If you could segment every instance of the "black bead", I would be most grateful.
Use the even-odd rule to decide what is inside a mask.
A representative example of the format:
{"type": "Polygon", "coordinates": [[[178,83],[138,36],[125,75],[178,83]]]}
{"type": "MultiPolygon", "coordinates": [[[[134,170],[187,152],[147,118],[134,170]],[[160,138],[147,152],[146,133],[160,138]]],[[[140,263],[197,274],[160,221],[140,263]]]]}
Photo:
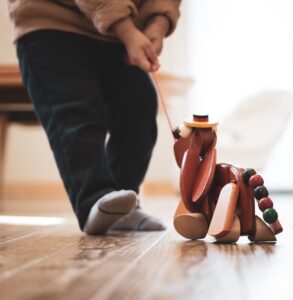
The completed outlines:
{"type": "Polygon", "coordinates": [[[247,184],[249,181],[250,177],[256,174],[256,171],[255,170],[251,168],[248,168],[244,170],[242,175],[243,179],[243,181],[247,184]]]}
{"type": "Polygon", "coordinates": [[[180,134],[180,130],[179,127],[175,127],[172,132],[173,133],[173,137],[176,139],[180,139],[181,138],[180,134]]]}
{"type": "Polygon", "coordinates": [[[258,200],[262,199],[263,198],[268,197],[269,194],[267,188],[264,186],[260,186],[256,188],[255,187],[254,194],[255,198],[258,200]]]}

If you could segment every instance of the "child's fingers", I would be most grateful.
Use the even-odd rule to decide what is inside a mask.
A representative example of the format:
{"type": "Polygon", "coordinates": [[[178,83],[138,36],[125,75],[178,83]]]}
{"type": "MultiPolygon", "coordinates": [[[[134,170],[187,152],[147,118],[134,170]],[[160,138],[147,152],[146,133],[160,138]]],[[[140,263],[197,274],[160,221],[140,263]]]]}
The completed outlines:
{"type": "Polygon", "coordinates": [[[159,63],[151,66],[151,71],[154,72],[158,71],[159,67],[160,69],[160,64],[159,63]]]}
{"type": "Polygon", "coordinates": [[[144,54],[140,57],[140,58],[138,62],[137,66],[144,70],[146,72],[151,72],[152,68],[152,65],[144,54]]]}
{"type": "Polygon", "coordinates": [[[140,65],[138,65],[140,68],[146,72],[150,72],[152,71],[152,67],[150,63],[146,60],[142,61],[141,61],[140,65]]]}
{"type": "Polygon", "coordinates": [[[163,48],[163,43],[162,39],[156,39],[151,43],[153,43],[153,47],[156,54],[158,57],[161,53],[163,48]]]}
{"type": "Polygon", "coordinates": [[[148,59],[152,65],[158,64],[158,59],[156,54],[153,48],[152,44],[148,44],[144,49],[146,55],[148,59]]]}
{"type": "Polygon", "coordinates": [[[132,56],[130,60],[131,62],[131,64],[135,65],[147,72],[150,72],[151,70],[151,64],[147,58],[144,52],[143,51],[139,51],[139,52],[132,56]]]}

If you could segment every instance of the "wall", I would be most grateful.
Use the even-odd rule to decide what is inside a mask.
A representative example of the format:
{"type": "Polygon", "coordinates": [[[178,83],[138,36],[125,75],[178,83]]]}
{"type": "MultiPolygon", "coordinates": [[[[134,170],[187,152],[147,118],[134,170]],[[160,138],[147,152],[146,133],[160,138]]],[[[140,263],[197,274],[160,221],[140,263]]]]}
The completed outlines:
{"type": "Polygon", "coordinates": [[[188,27],[193,29],[189,36],[189,70],[198,81],[194,91],[195,100],[191,108],[214,114],[217,119],[222,119],[240,102],[254,94],[269,89],[292,89],[293,75],[293,17],[293,0],[248,0],[244,1],[236,0],[194,0],[189,2],[188,18],[189,22],[188,27]]]}
{"type": "MultiPolygon", "coordinates": [[[[165,47],[161,62],[163,70],[194,77],[196,84],[188,98],[187,105],[184,99],[176,99],[169,102],[176,113],[172,116],[174,124],[178,124],[186,112],[210,113],[217,119],[222,120],[242,101],[254,94],[270,89],[292,89],[293,75],[293,20],[292,16],[293,6],[293,0],[249,0],[245,1],[237,0],[183,0],[182,16],[175,34],[165,42],[165,47]],[[182,107],[179,114],[178,107],[182,107]]],[[[57,181],[59,176],[45,137],[40,128],[28,129],[13,125],[10,130],[5,178],[11,181],[42,180],[57,181]]],[[[159,116],[159,134],[158,143],[148,175],[148,180],[160,180],[167,181],[174,178],[173,164],[172,143],[164,116],[159,116]]],[[[0,63],[8,63],[15,62],[15,56],[10,41],[10,32],[7,19],[5,15],[5,1],[0,1],[0,63]]],[[[285,147],[291,150],[293,141],[288,132],[285,147]]],[[[283,166],[285,162],[278,161],[283,166]]]]}
{"type": "MultiPolygon", "coordinates": [[[[59,179],[57,170],[50,150],[45,135],[40,127],[32,127],[13,125],[9,127],[6,151],[5,170],[4,177],[6,181],[18,182],[43,181],[55,181],[59,179]]],[[[12,32],[6,10],[6,1],[0,1],[0,64],[16,64],[17,62],[14,46],[12,44],[12,32]]]]}
{"type": "Polygon", "coordinates": [[[10,28],[6,9],[6,1],[0,1],[0,64],[4,64],[15,63],[16,61],[14,50],[11,44],[11,26],[10,28]]]}

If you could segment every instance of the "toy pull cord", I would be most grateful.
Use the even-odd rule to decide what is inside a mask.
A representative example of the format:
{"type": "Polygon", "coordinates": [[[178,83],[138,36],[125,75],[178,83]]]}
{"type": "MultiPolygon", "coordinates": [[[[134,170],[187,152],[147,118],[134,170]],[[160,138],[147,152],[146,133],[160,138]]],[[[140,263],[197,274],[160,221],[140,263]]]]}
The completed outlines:
{"type": "Polygon", "coordinates": [[[168,124],[174,141],[176,141],[173,134],[173,128],[167,108],[165,99],[164,98],[161,90],[160,87],[157,76],[155,72],[152,72],[152,77],[155,84],[156,89],[158,93],[159,99],[162,105],[165,115],[167,119],[168,124]]]}
{"type": "MultiPolygon", "coordinates": [[[[162,93],[160,87],[155,71],[152,71],[152,76],[157,92],[159,97],[159,101],[160,101],[163,107],[164,112],[167,119],[168,123],[171,133],[171,134],[173,138],[175,142],[176,140],[173,133],[173,127],[168,113],[166,103],[165,101],[162,93]]],[[[127,65],[131,65],[131,64],[127,56],[125,56],[124,60],[127,65]]]]}

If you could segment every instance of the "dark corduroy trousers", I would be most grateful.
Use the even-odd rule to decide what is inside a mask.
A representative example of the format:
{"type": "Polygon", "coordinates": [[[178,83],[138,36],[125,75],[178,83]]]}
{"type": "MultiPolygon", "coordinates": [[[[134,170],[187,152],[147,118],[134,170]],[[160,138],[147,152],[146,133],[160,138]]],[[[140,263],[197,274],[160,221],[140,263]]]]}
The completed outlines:
{"type": "Polygon", "coordinates": [[[136,67],[130,66],[125,63],[125,49],[121,44],[104,42],[76,34],[54,30],[40,30],[26,35],[17,42],[17,50],[23,81],[34,105],[38,117],[45,130],[59,170],[60,174],[81,228],[82,229],[92,205],[102,196],[111,190],[128,189],[138,192],[146,172],[157,136],[156,118],[157,108],[157,99],[155,90],[148,74],[136,67]],[[109,139],[105,138],[109,132],[109,139]]]}

